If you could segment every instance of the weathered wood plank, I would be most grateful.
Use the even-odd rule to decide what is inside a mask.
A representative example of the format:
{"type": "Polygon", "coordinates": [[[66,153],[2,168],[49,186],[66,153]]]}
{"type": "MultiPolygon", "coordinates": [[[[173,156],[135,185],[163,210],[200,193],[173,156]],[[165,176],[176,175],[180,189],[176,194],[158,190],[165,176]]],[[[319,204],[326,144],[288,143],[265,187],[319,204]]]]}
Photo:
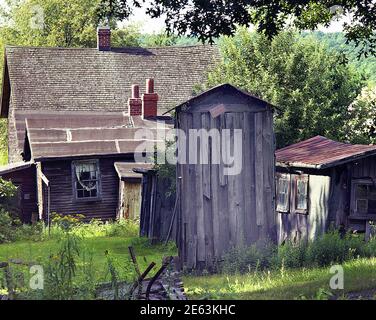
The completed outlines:
{"type": "Polygon", "coordinates": [[[263,141],[262,130],[263,132],[262,125],[262,113],[256,113],[255,116],[255,134],[254,139],[255,137],[255,182],[256,204],[256,215],[257,225],[263,229],[265,221],[264,210],[264,181],[263,172],[264,168],[263,157],[263,141]]]}

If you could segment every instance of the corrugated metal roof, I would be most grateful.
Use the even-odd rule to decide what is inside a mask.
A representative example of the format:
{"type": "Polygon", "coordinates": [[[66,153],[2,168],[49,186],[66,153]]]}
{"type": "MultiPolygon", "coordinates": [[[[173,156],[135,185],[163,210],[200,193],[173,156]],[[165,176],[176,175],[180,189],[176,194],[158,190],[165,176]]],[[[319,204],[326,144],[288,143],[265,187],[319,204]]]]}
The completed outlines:
{"type": "Polygon", "coordinates": [[[121,180],[132,179],[141,179],[143,174],[134,172],[133,169],[145,169],[147,170],[153,168],[153,164],[147,163],[141,163],[121,162],[116,162],[114,165],[119,177],[121,180]]]}
{"type": "Polygon", "coordinates": [[[35,161],[56,158],[66,158],[83,156],[106,155],[133,154],[141,143],[148,141],[162,141],[164,136],[164,131],[173,127],[172,119],[168,117],[157,117],[154,119],[144,119],[140,116],[135,116],[131,117],[122,113],[105,113],[97,114],[80,112],[78,113],[73,112],[69,114],[56,113],[39,114],[38,117],[32,116],[25,116],[26,127],[31,156],[35,161]],[[161,127],[157,123],[162,120],[166,128],[161,127]]]}
{"type": "Polygon", "coordinates": [[[0,176],[2,176],[9,173],[25,169],[30,168],[34,163],[33,161],[30,161],[26,162],[20,162],[9,164],[4,166],[0,166],[0,176]]]}
{"type": "Polygon", "coordinates": [[[309,139],[283,148],[276,151],[276,156],[277,166],[323,169],[359,159],[371,155],[376,154],[376,145],[364,145],[343,143],[320,136],[316,136],[309,139]]]}

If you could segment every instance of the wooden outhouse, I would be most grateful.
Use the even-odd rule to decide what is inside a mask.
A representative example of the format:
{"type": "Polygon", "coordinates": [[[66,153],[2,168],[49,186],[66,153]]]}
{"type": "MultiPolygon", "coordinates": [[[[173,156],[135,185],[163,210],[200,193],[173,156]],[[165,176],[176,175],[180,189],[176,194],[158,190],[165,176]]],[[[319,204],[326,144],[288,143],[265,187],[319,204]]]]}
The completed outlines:
{"type": "Polygon", "coordinates": [[[371,233],[370,221],[376,221],[376,145],[355,145],[334,141],[321,136],[317,136],[276,151],[277,170],[276,179],[276,202],[279,243],[288,240],[313,239],[325,232],[331,227],[344,230],[371,233]]]}
{"type": "Polygon", "coordinates": [[[234,246],[248,245],[267,239],[276,240],[276,228],[274,198],[275,155],[275,142],[273,128],[273,106],[262,100],[229,84],[224,84],[211,89],[178,106],[176,110],[176,126],[178,130],[177,197],[179,201],[177,220],[179,254],[188,268],[211,268],[215,260],[220,260],[223,254],[234,246]]]}

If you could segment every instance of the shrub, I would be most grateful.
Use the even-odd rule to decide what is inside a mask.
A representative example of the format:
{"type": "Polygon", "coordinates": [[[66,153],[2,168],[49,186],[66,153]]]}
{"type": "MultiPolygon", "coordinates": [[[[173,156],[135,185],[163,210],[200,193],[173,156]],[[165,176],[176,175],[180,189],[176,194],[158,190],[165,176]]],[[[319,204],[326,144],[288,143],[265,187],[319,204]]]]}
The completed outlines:
{"type": "Polygon", "coordinates": [[[2,243],[14,241],[15,237],[14,230],[15,228],[13,220],[8,212],[7,212],[2,208],[0,208],[0,243],[2,243]]]}
{"type": "Polygon", "coordinates": [[[227,252],[223,256],[223,260],[220,264],[219,267],[222,272],[230,274],[239,273],[243,273],[252,271],[256,271],[260,270],[265,269],[273,265],[275,258],[276,249],[277,247],[267,240],[266,242],[261,242],[257,244],[249,246],[241,246],[237,248],[234,247],[227,252]]]}
{"type": "Polygon", "coordinates": [[[281,267],[296,268],[301,267],[304,265],[306,257],[307,245],[305,242],[294,243],[290,242],[286,242],[286,243],[278,248],[277,259],[277,267],[281,267]]]}
{"type": "Polygon", "coordinates": [[[139,229],[139,225],[138,221],[134,220],[126,219],[122,219],[118,221],[108,224],[106,230],[106,236],[113,237],[137,237],[138,235],[139,229]]]}
{"type": "Polygon", "coordinates": [[[79,226],[84,217],[83,215],[60,215],[54,212],[51,216],[51,223],[56,226],[57,226],[66,231],[68,231],[74,228],[75,227],[79,226]]]}
{"type": "Polygon", "coordinates": [[[15,235],[14,240],[19,241],[28,240],[36,242],[45,240],[46,236],[45,227],[44,222],[40,221],[31,225],[23,224],[18,226],[15,230],[15,235]]]}
{"type": "Polygon", "coordinates": [[[376,257],[376,238],[371,238],[364,246],[361,255],[365,257],[376,257]]]}
{"type": "Polygon", "coordinates": [[[362,248],[365,245],[362,239],[353,236],[348,234],[342,239],[340,235],[337,231],[334,231],[324,234],[313,241],[309,244],[307,250],[306,263],[311,265],[313,264],[319,266],[326,266],[332,263],[341,263],[361,255],[362,253],[362,248]]]}

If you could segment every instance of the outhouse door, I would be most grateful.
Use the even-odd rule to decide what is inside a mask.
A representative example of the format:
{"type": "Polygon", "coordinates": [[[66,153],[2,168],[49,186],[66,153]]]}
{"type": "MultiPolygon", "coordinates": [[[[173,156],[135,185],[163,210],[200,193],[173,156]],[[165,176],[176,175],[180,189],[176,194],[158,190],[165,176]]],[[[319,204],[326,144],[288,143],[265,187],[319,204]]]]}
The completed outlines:
{"type": "Polygon", "coordinates": [[[141,205],[141,182],[125,181],[121,181],[121,185],[122,183],[120,195],[121,199],[120,212],[120,218],[129,219],[138,219],[140,215],[141,205]]]}

